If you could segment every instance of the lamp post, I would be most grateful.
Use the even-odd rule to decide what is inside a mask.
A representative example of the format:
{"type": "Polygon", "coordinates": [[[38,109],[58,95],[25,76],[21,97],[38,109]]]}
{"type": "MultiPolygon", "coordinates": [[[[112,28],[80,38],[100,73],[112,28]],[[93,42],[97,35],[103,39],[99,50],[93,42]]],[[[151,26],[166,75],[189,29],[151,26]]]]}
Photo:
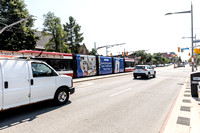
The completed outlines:
{"type": "Polygon", "coordinates": [[[167,13],[164,15],[168,15],[179,14],[190,13],[191,15],[191,44],[192,50],[191,48],[192,58],[192,72],[194,72],[194,53],[193,40],[193,10],[192,1],[191,4],[191,10],[189,11],[175,12],[171,13],[167,13]]]}
{"type": "MultiPolygon", "coordinates": [[[[196,40],[193,40],[193,45],[195,42],[195,46],[193,46],[193,51],[195,47],[196,48],[197,47],[196,42],[197,44],[199,40],[196,39],[196,35],[195,33],[195,37],[192,38],[196,40]]],[[[196,71],[197,69],[197,58],[195,59],[196,67],[196,71]]],[[[182,39],[185,39],[190,38],[192,37],[182,37],[182,39]]],[[[197,54],[195,53],[193,54],[197,57],[197,54]]]]}
{"type": "MultiPolygon", "coordinates": [[[[95,51],[98,52],[96,51],[102,48],[106,48],[106,56],[108,56],[108,48],[115,47],[113,46],[125,45],[127,43],[119,43],[121,44],[116,44],[108,45],[97,47],[95,51]]],[[[96,42],[95,45],[96,47],[96,42]]]]}

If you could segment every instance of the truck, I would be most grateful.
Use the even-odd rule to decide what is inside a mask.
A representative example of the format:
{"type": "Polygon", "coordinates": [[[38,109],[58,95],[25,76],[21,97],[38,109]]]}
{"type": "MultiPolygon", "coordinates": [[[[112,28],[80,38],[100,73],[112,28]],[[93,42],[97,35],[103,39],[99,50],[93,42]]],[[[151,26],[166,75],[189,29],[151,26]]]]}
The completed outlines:
{"type": "Polygon", "coordinates": [[[10,58],[2,57],[4,58],[0,58],[0,111],[25,105],[42,101],[51,99],[58,105],[62,105],[66,103],[69,99],[69,95],[73,94],[75,91],[75,87],[73,87],[73,81],[72,77],[64,75],[60,75],[50,66],[46,63],[42,61],[39,61],[27,59],[22,59],[10,58]]]}

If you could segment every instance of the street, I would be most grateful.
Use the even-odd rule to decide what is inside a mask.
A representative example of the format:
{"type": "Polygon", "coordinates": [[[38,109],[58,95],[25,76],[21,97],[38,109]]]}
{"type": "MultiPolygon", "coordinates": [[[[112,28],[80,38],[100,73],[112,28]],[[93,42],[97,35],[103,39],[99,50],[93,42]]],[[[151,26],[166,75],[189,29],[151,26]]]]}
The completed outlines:
{"type": "Polygon", "coordinates": [[[159,133],[174,101],[186,78],[191,71],[191,67],[187,66],[174,69],[172,65],[168,67],[164,67],[156,68],[157,73],[156,78],[146,79],[133,79],[132,73],[120,76],[113,77],[75,83],[74,84],[76,91],[74,95],[71,95],[70,100],[65,106],[53,106],[50,101],[39,103],[1,112],[0,113],[0,132],[4,133],[21,133],[25,132],[32,133],[85,133],[159,133]]]}

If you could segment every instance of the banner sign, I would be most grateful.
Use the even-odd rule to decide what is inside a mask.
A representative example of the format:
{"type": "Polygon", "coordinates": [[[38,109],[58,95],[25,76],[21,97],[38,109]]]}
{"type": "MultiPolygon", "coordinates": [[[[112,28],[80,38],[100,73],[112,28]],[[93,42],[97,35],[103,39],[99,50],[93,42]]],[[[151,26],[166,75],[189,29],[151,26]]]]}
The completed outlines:
{"type": "Polygon", "coordinates": [[[112,72],[112,58],[111,57],[107,57],[99,56],[99,75],[107,74],[111,74],[112,72]]]}
{"type": "Polygon", "coordinates": [[[81,77],[88,76],[96,75],[96,58],[95,56],[85,55],[77,55],[77,77],[81,77]]]}
{"type": "Polygon", "coordinates": [[[125,59],[121,58],[115,58],[114,56],[113,60],[114,64],[114,73],[124,72],[124,61],[123,60],[125,59]]]}

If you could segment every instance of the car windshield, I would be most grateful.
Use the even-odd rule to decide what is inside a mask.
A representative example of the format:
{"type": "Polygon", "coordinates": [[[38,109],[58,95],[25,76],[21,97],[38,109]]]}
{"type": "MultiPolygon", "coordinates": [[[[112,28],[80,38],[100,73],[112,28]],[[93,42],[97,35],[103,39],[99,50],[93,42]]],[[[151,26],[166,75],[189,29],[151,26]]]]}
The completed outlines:
{"type": "Polygon", "coordinates": [[[145,69],[145,66],[136,66],[136,69],[145,69]]]}

